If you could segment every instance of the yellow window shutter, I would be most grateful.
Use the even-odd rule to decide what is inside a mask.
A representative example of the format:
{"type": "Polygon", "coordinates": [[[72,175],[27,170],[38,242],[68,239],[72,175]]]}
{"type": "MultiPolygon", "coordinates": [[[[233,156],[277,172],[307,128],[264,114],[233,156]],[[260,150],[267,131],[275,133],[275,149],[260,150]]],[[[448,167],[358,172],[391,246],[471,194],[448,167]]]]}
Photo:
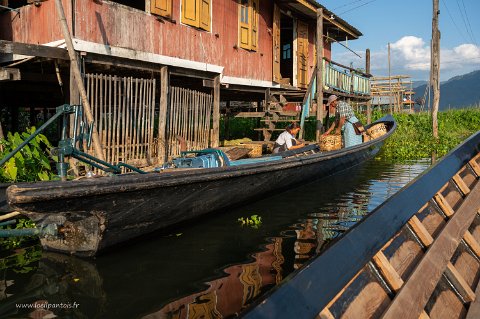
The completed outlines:
{"type": "Polygon", "coordinates": [[[302,88],[306,87],[308,83],[307,79],[308,55],[308,25],[300,21],[297,21],[297,86],[302,88]]]}
{"type": "Polygon", "coordinates": [[[200,13],[199,0],[182,0],[182,15],[181,19],[182,23],[190,25],[195,27],[199,27],[199,21],[200,21],[199,17],[200,13]]]}
{"type": "Polygon", "coordinates": [[[251,46],[250,43],[251,32],[250,29],[250,23],[249,0],[240,0],[239,3],[239,41],[240,47],[249,50],[251,46]]]}
{"type": "Polygon", "coordinates": [[[210,13],[211,11],[211,0],[200,0],[200,19],[199,26],[200,28],[205,30],[210,31],[211,17],[210,13]]]}
{"type": "Polygon", "coordinates": [[[152,14],[160,15],[161,16],[171,18],[172,16],[172,0],[151,0],[151,6],[150,10],[152,14]]]}
{"type": "Polygon", "coordinates": [[[251,18],[251,49],[253,50],[257,50],[258,42],[258,23],[259,1],[261,0],[251,0],[251,13],[252,11],[251,18]]]}

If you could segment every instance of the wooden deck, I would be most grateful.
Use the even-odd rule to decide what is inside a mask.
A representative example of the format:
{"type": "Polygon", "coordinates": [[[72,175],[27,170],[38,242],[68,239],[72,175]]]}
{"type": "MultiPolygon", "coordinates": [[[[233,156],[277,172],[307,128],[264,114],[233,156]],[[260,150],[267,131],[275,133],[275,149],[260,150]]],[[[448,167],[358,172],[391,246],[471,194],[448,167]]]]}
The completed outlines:
{"type": "Polygon", "coordinates": [[[348,232],[337,242],[264,300],[245,314],[246,318],[287,318],[295,312],[302,318],[403,318],[480,318],[480,155],[478,151],[480,132],[434,167],[425,173],[373,212],[364,220],[348,232]],[[461,167],[452,172],[446,172],[454,166],[461,167]],[[282,300],[289,305],[282,305],[282,300]]]}

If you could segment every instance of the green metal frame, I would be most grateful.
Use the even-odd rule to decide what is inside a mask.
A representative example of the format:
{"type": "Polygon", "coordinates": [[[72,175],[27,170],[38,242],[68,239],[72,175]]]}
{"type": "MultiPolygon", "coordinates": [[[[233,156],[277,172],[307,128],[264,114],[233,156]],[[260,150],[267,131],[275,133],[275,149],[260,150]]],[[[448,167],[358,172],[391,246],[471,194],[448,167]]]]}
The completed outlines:
{"type": "Polygon", "coordinates": [[[46,122],[31,135],[20,145],[6,156],[0,162],[0,166],[2,166],[31,141],[47,127],[61,116],[63,116],[62,133],[62,137],[58,146],[52,150],[52,154],[58,156],[58,160],[56,165],[59,177],[66,180],[69,164],[65,159],[70,156],[89,165],[109,173],[117,174],[121,173],[121,168],[124,167],[141,174],[146,174],[146,172],[128,164],[120,162],[115,165],[99,159],[84,152],[83,147],[85,141],[88,148],[91,144],[93,127],[93,123],[85,124],[82,119],[82,112],[83,110],[81,105],[73,105],[65,104],[56,108],[56,113],[46,122]],[[67,137],[68,121],[68,114],[75,114],[73,133],[74,132],[72,139],[67,137]],[[78,148],[74,147],[78,143],[78,148]],[[79,128],[79,134],[76,133],[79,128]]]}

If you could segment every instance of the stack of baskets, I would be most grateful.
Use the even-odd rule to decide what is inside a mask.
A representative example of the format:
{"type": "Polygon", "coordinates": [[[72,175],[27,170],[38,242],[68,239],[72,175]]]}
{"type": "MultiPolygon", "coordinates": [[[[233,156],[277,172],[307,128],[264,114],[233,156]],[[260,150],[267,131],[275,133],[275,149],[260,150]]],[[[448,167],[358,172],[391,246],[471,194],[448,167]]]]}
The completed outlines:
{"type": "Polygon", "coordinates": [[[335,135],[331,135],[321,136],[321,138],[319,144],[321,152],[322,151],[328,151],[337,150],[342,148],[342,138],[340,134],[333,134],[335,135]]]}
{"type": "Polygon", "coordinates": [[[380,123],[378,124],[377,124],[368,129],[367,130],[367,135],[369,135],[370,139],[375,139],[387,133],[387,129],[384,123],[380,123]]]}

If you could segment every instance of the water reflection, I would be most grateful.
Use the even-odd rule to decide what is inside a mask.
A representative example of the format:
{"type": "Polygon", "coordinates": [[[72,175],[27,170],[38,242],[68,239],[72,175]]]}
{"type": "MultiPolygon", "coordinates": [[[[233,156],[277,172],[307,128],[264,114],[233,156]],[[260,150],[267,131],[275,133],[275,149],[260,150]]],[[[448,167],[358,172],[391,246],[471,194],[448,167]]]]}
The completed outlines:
{"type": "Polygon", "coordinates": [[[0,317],[25,317],[46,318],[52,315],[71,318],[216,318],[234,316],[253,300],[275,285],[317,253],[321,252],[328,244],[426,168],[430,164],[425,161],[403,165],[386,163],[382,161],[370,161],[364,165],[327,179],[304,185],[262,200],[212,216],[129,245],[93,260],[82,260],[72,257],[43,252],[42,258],[35,264],[36,270],[25,274],[19,274],[6,269],[3,274],[4,282],[0,289],[5,297],[0,302],[0,317]],[[76,303],[81,304],[77,308],[44,310],[18,309],[15,305],[20,303],[31,304],[40,302],[69,304],[76,303]],[[237,218],[248,217],[255,214],[262,216],[262,226],[257,229],[238,225],[237,218]]]}

